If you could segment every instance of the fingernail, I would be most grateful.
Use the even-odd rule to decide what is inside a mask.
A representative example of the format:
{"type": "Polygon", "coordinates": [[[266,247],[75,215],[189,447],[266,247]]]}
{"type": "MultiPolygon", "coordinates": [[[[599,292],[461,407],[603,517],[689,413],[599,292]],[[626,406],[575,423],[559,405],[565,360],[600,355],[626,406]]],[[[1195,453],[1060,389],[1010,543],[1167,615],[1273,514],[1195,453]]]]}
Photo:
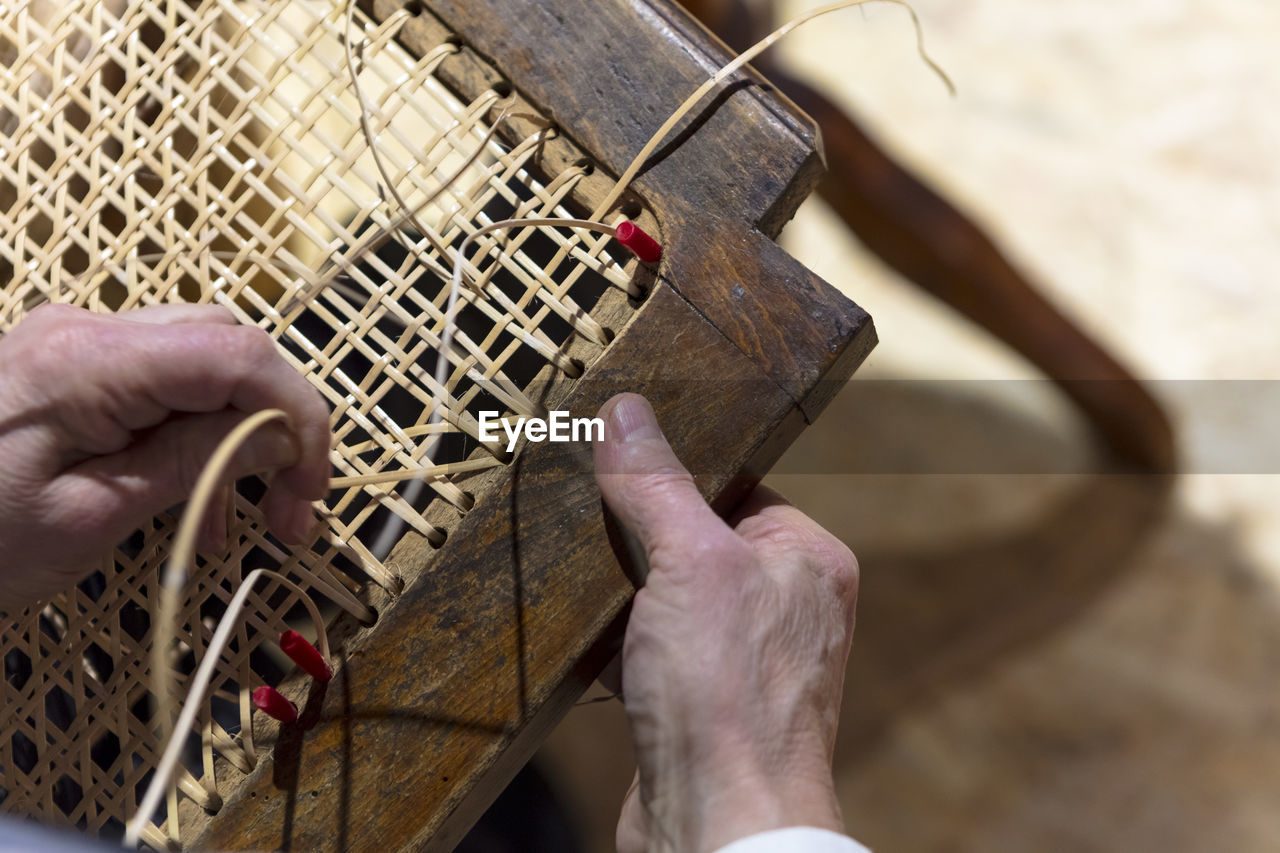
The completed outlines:
{"type": "Polygon", "coordinates": [[[638,395],[628,394],[619,399],[610,413],[610,432],[619,442],[626,442],[663,437],[654,413],[647,400],[638,395]]]}
{"type": "Polygon", "coordinates": [[[297,504],[291,515],[288,527],[288,535],[292,544],[301,545],[308,544],[316,526],[317,520],[312,507],[310,503],[304,501],[297,504]]]}
{"type": "Polygon", "coordinates": [[[298,452],[294,442],[287,432],[278,429],[266,428],[252,435],[242,447],[238,455],[245,473],[257,473],[275,470],[291,466],[297,462],[298,452]]]}
{"type": "Polygon", "coordinates": [[[207,517],[202,521],[198,538],[198,549],[202,552],[208,554],[220,553],[226,550],[227,536],[224,524],[212,515],[207,517]]]}

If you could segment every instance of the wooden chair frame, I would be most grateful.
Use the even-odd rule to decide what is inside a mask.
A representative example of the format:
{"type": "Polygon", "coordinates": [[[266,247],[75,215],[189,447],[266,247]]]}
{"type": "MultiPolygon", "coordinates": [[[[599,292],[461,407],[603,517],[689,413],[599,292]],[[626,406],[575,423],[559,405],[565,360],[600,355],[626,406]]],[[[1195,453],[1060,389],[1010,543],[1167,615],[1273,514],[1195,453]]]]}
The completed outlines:
{"type": "MultiPolygon", "coordinates": [[[[474,504],[441,550],[410,536],[391,559],[424,568],[399,594],[369,592],[379,616],[371,627],[345,617],[330,629],[339,664],[335,679],[298,696],[301,719],[282,728],[258,715],[261,742],[275,741],[274,755],[244,776],[219,783],[222,807],[211,815],[184,801],[183,835],[190,849],[447,850],[456,843],[617,651],[634,587],[619,559],[592,476],[589,445],[544,443],[520,447],[512,464],[477,477],[474,504]]],[[[822,173],[820,142],[811,123],[760,81],[742,74],[705,102],[653,157],[634,184],[625,206],[665,244],[663,262],[638,274],[646,296],[635,302],[614,291],[595,308],[619,334],[578,378],[547,378],[541,394],[547,407],[590,416],[615,392],[645,393],[680,456],[716,509],[728,512],[833,396],[876,343],[870,317],[784,253],[773,240],[822,173]]],[[[401,43],[417,54],[447,34],[464,47],[442,64],[439,77],[465,98],[490,85],[495,68],[528,107],[555,122],[559,132],[538,155],[546,175],[586,158],[596,170],[578,194],[584,206],[603,195],[669,112],[728,58],[727,51],[679,8],[662,0],[371,0],[364,8],[379,21],[403,6],[417,16],[401,32],[401,43]]]]}

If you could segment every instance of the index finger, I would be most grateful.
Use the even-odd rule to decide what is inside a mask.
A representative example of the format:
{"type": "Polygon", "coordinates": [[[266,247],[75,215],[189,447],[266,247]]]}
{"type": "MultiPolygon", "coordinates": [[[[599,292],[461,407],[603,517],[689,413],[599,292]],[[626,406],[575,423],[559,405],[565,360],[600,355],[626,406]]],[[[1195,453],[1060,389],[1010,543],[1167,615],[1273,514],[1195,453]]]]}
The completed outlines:
{"type": "Polygon", "coordinates": [[[134,378],[140,392],[147,393],[162,406],[174,411],[197,412],[232,408],[249,413],[276,407],[287,413],[290,427],[298,442],[299,462],[279,474],[276,481],[304,499],[315,500],[324,497],[328,490],[330,441],[328,408],[316,388],[284,359],[270,335],[256,327],[205,323],[193,325],[158,326],[153,333],[155,339],[139,354],[143,368],[134,378]]]}
{"type": "Polygon", "coordinates": [[[64,403],[59,408],[83,412],[87,415],[66,425],[69,430],[84,432],[83,445],[93,447],[98,441],[93,414],[130,431],[156,426],[174,412],[207,413],[229,408],[248,413],[276,407],[286,412],[298,446],[298,463],[278,474],[275,481],[300,498],[315,501],[327,493],[329,436],[328,409],[318,391],[283,358],[271,336],[256,327],[220,322],[139,323],[85,312],[47,330],[44,350],[51,354],[33,368],[47,375],[43,392],[64,403]]]}

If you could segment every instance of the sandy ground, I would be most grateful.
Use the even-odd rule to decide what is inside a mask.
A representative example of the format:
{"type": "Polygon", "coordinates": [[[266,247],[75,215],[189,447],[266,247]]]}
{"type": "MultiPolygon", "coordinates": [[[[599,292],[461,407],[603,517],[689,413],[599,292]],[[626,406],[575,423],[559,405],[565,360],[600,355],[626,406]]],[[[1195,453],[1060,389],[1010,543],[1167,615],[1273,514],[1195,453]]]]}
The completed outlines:
{"type": "MultiPolygon", "coordinates": [[[[981,222],[1043,289],[1155,386],[1177,422],[1189,471],[1166,496],[1144,483],[1086,473],[954,474],[956,459],[1013,460],[999,470],[1085,472],[1094,453],[1084,429],[1051,390],[1006,380],[1036,376],[1000,346],[877,265],[818,202],[807,202],[782,239],[791,251],[873,314],[883,343],[824,418],[781,463],[773,483],[844,538],[863,560],[864,584],[836,771],[849,829],[883,851],[1274,851],[1280,841],[1280,469],[1273,443],[1280,405],[1265,405],[1268,386],[1231,381],[1280,379],[1280,160],[1279,4],[1258,0],[1019,3],[1008,0],[918,0],[932,51],[960,86],[953,101],[915,57],[906,13],[888,5],[842,13],[802,32],[781,49],[790,63],[855,112],[881,141],[981,222]],[[842,473],[810,474],[817,460],[842,473]]],[[[569,802],[586,820],[590,850],[612,850],[612,820],[631,773],[620,709],[595,704],[575,710],[542,753],[569,802]]],[[[788,15],[818,4],[795,0],[781,4],[788,15]]]]}

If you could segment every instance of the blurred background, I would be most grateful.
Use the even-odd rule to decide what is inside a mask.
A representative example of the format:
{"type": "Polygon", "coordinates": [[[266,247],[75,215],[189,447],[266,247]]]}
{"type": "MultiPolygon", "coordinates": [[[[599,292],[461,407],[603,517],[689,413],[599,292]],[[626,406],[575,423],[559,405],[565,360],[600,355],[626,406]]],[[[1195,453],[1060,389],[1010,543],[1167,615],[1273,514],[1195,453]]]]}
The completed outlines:
{"type": "MultiPolygon", "coordinates": [[[[860,558],[864,580],[835,771],[848,829],[880,851],[1273,851],[1280,847],[1280,471],[1270,440],[1280,422],[1263,381],[1280,379],[1280,157],[1280,4],[1255,0],[1078,0],[1072,4],[976,0],[915,0],[931,51],[959,85],[953,101],[918,59],[905,10],[884,4],[837,13],[783,41],[774,60],[854,114],[878,143],[982,226],[1037,287],[1152,387],[1177,429],[1183,472],[1176,480],[1113,473],[1086,425],[1059,393],[1005,347],[879,264],[816,197],[805,204],[781,238],[787,249],[873,314],[882,341],[855,379],[778,466],[770,482],[845,540],[860,558]]],[[[633,773],[622,707],[608,701],[576,708],[543,749],[537,764],[570,811],[585,850],[611,851],[617,809],[633,773]]],[[[820,4],[806,0],[778,2],[779,20],[820,4]]]]}

